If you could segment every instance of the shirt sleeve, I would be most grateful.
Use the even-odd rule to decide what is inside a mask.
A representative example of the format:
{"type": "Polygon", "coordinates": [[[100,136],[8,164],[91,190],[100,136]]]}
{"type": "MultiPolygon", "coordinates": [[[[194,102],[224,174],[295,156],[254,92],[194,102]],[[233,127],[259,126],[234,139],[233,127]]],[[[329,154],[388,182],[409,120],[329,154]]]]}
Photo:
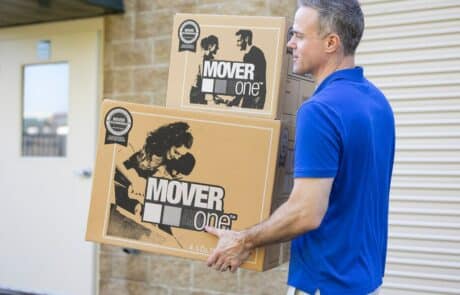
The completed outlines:
{"type": "Polygon", "coordinates": [[[320,103],[311,101],[304,103],[297,112],[296,135],[295,140],[294,163],[294,178],[310,177],[315,178],[322,178],[335,177],[339,166],[341,147],[340,124],[340,120],[335,112],[330,108],[320,103]]]}

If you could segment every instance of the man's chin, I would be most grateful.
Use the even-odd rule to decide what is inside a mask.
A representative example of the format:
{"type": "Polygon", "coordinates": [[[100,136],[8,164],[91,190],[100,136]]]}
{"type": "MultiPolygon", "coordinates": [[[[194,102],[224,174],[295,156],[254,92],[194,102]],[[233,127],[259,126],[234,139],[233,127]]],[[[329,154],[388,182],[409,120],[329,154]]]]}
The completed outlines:
{"type": "Polygon", "coordinates": [[[294,66],[293,65],[292,72],[295,74],[300,75],[304,75],[309,73],[308,71],[298,67],[294,66]]]}
{"type": "Polygon", "coordinates": [[[292,70],[294,74],[302,75],[304,73],[301,71],[302,70],[295,67],[293,67],[293,70],[292,70]]]}

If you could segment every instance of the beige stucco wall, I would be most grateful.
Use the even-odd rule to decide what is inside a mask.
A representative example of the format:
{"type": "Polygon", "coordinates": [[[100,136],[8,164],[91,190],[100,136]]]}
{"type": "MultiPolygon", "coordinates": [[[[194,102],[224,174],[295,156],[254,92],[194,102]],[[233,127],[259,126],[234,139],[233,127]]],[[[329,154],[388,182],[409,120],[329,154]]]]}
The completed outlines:
{"type": "MultiPolygon", "coordinates": [[[[203,13],[253,15],[272,15],[292,17],[296,4],[296,0],[234,0],[230,1],[220,0],[124,0],[126,11],[123,15],[116,15],[105,17],[104,65],[104,84],[103,89],[104,97],[121,100],[151,104],[164,105],[168,76],[170,41],[173,15],[177,12],[186,13],[203,13]]],[[[197,262],[165,256],[142,253],[138,255],[126,255],[119,247],[102,246],[99,256],[100,260],[99,282],[100,294],[150,294],[154,295],[191,294],[284,294],[286,289],[287,264],[264,273],[241,270],[234,274],[217,272],[210,269],[202,262],[197,262]]]]}

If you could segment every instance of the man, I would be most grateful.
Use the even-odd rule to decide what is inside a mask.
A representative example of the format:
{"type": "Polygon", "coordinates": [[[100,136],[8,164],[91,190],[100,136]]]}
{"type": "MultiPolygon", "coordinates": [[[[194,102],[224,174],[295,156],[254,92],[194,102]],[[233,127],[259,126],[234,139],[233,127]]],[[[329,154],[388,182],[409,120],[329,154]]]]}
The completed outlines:
{"type": "Polygon", "coordinates": [[[392,110],[383,94],[363,76],[363,69],[354,65],[354,52],[361,38],[364,26],[363,15],[357,0],[302,0],[296,13],[291,38],[287,44],[293,51],[293,71],[300,74],[311,73],[319,84],[313,96],[299,108],[297,115],[294,173],[294,185],[289,199],[265,221],[240,232],[207,228],[207,231],[219,237],[217,247],[208,259],[208,265],[222,271],[229,270],[234,271],[250,254],[252,249],[272,243],[293,239],[292,244],[288,280],[290,294],[376,294],[381,283],[385,267],[387,239],[389,192],[394,154],[394,122],[392,110]]]}
{"type": "Polygon", "coordinates": [[[243,29],[236,32],[236,36],[238,36],[237,45],[244,53],[243,60],[244,63],[251,63],[255,65],[254,76],[254,82],[260,82],[260,87],[258,95],[254,96],[247,94],[242,95],[235,98],[228,103],[229,106],[239,106],[242,98],[243,101],[240,107],[247,108],[263,109],[264,108],[266,92],[266,62],[264,54],[261,49],[254,45],[253,44],[253,38],[252,31],[243,29]]]}

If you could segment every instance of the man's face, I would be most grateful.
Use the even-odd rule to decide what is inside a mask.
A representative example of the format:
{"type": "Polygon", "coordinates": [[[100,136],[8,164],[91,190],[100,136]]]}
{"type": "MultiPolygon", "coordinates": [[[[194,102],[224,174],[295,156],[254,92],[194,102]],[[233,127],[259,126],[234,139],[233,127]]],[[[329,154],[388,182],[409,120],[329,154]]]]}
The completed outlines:
{"type": "Polygon", "coordinates": [[[215,54],[216,52],[217,54],[217,44],[214,43],[212,44],[208,47],[209,53],[215,54]]]}
{"type": "Polygon", "coordinates": [[[186,154],[188,150],[184,145],[177,147],[173,146],[169,149],[166,155],[166,157],[168,160],[177,159],[186,154]]]}
{"type": "Polygon", "coordinates": [[[326,53],[324,51],[324,41],[318,34],[319,27],[318,18],[318,12],[310,7],[300,7],[296,12],[292,32],[292,36],[286,45],[293,50],[293,72],[297,74],[314,74],[321,66],[325,61],[327,57],[326,53]]]}
{"type": "Polygon", "coordinates": [[[238,35],[237,44],[238,47],[240,47],[240,50],[245,51],[247,47],[247,41],[242,35],[238,35]]]}

